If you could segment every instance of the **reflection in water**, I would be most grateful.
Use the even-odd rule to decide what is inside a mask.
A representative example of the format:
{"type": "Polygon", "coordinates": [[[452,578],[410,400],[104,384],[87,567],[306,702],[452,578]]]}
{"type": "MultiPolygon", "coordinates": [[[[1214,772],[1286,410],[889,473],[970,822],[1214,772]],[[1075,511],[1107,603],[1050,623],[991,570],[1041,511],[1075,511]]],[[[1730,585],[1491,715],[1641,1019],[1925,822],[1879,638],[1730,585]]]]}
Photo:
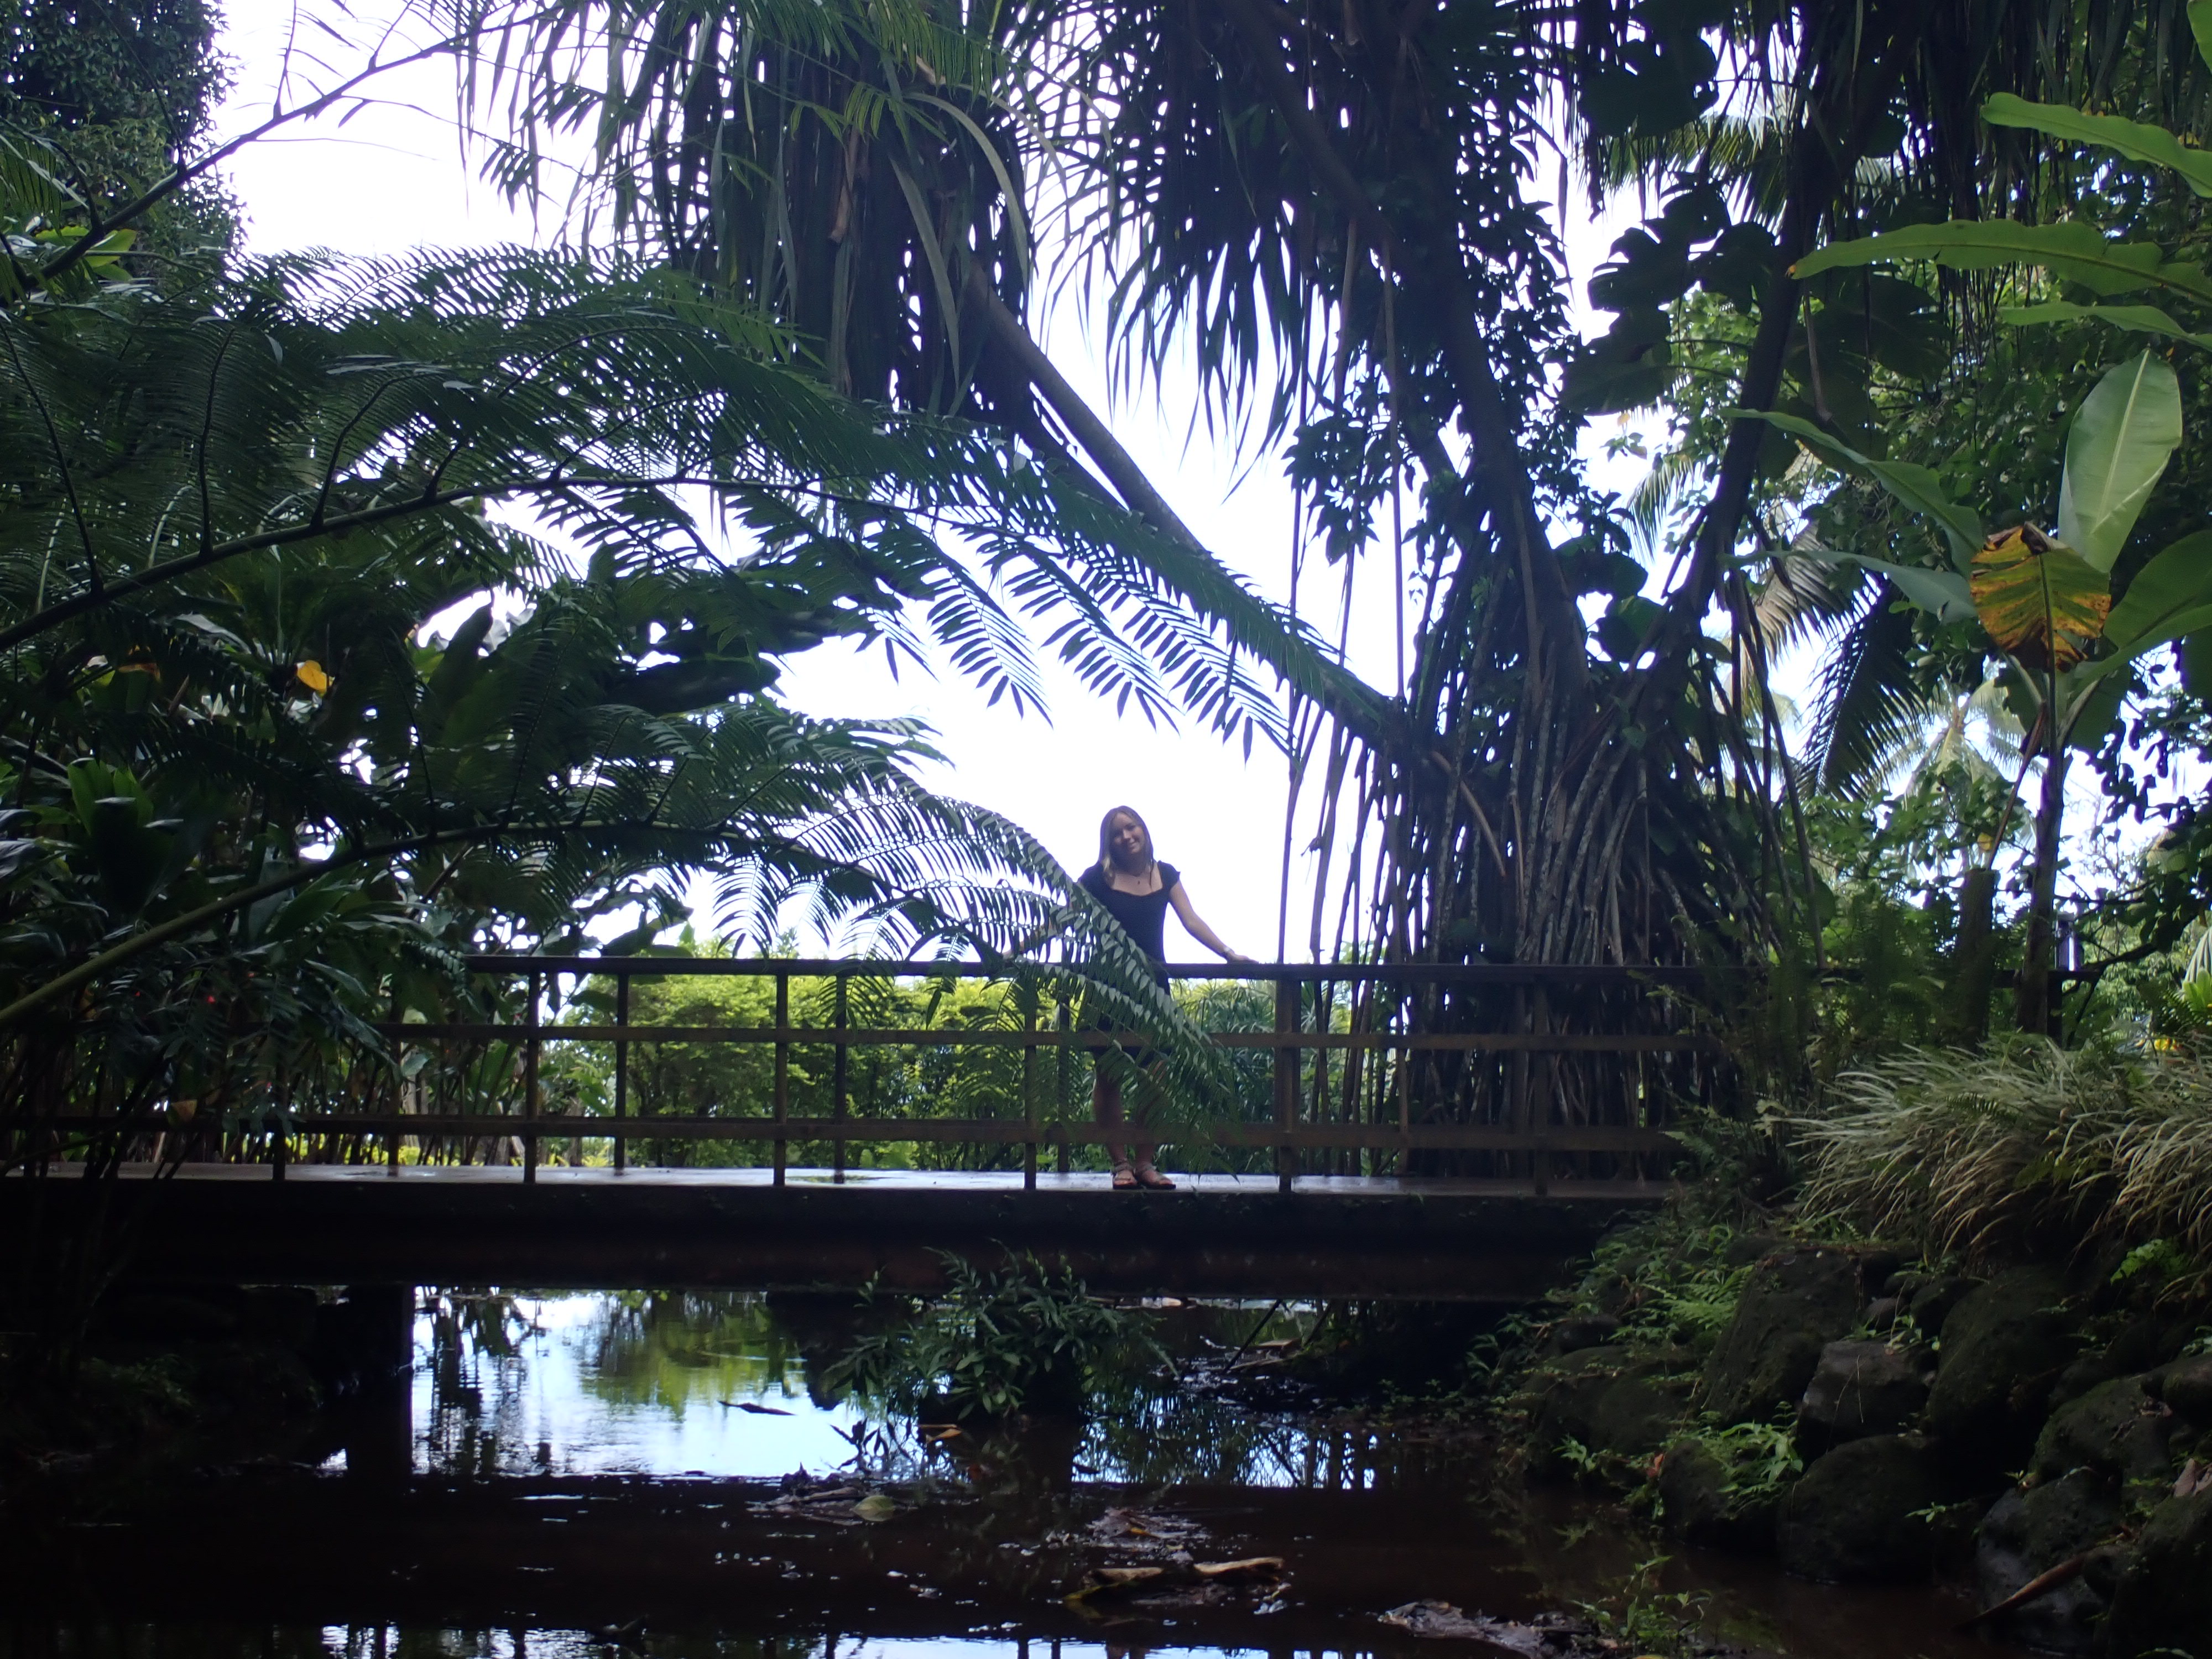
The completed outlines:
{"type": "Polygon", "coordinates": [[[763,1296],[749,1293],[623,1292],[540,1297],[478,1293],[430,1293],[418,1318],[415,1413],[422,1430],[417,1463],[422,1472],[483,1478],[525,1474],[657,1474],[773,1478],[802,1468],[821,1473],[851,1461],[864,1420],[859,1411],[808,1392],[809,1360],[763,1296]]]}
{"type": "MultiPolygon", "coordinates": [[[[283,1626],[100,1622],[32,1633],[0,1623],[0,1659],[645,1659],[647,1649],[623,1647],[605,1632],[555,1630],[431,1628],[381,1624],[283,1626]]],[[[853,1637],[832,1632],[757,1638],[656,1632],[650,1644],[652,1659],[1139,1659],[1150,1650],[1260,1659],[1273,1651],[1285,1659],[1363,1659],[1363,1650],[1234,1648],[1164,1643],[1148,1647],[1055,1639],[964,1636],[909,1638],[853,1637]]]]}
{"type": "Polygon", "coordinates": [[[541,1296],[428,1291],[420,1298],[412,1392],[361,1401],[337,1470],[272,1463],[209,1470],[198,1483],[60,1518],[0,1509],[0,1559],[33,1564],[0,1602],[0,1659],[1127,1659],[1151,1646],[1211,1655],[1435,1654],[1377,1622],[1392,1606],[1431,1598],[1512,1619],[1617,1598],[1631,1582],[1705,1605],[1708,1626],[1791,1659],[1965,1658],[1989,1650],[1948,1630],[1962,1610],[1926,1589],[1844,1592],[1787,1583],[1765,1563],[1682,1556],[1654,1570],[1650,1540],[1577,1494],[1522,1492],[1476,1445],[1249,1401],[1295,1402],[1273,1346],[1300,1335],[1308,1315],[1260,1306],[1176,1307],[1155,1322],[1158,1346],[1096,1378],[1085,1416],[952,1432],[831,1394],[823,1380],[872,1317],[848,1300],[719,1292],[541,1296]],[[1282,1595],[1243,1594],[1189,1613],[1066,1598],[1122,1548],[1284,1559],[1282,1595]]]}
{"type": "Polygon", "coordinates": [[[1094,1380],[1091,1409],[1083,1420],[1033,1419],[1015,1444],[947,1442],[934,1464],[915,1425],[878,1402],[837,1398],[823,1379],[860,1330],[854,1303],[736,1292],[634,1292],[542,1297],[451,1292],[426,1295],[417,1324],[418,1469],[461,1477],[619,1473],[765,1477],[858,1468],[883,1478],[910,1478],[981,1457],[1051,1486],[1091,1480],[1148,1485],[1176,1482],[1358,1491],[1425,1472],[1425,1448],[1389,1437],[1248,1408],[1217,1392],[1185,1387],[1185,1374],[1203,1359],[1266,1367],[1271,1356],[1256,1345],[1299,1333],[1304,1313],[1224,1304],[1182,1308],[1159,1316],[1166,1368],[1146,1355],[1094,1380]]]}

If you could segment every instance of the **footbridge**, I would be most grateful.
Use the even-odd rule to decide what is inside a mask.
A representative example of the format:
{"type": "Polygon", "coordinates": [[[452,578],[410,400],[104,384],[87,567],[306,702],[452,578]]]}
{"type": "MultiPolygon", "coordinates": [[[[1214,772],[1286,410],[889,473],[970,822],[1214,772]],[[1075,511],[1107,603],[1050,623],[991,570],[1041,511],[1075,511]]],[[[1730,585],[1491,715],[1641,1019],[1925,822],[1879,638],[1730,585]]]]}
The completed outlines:
{"type": "Polygon", "coordinates": [[[126,1122],[62,1116],[13,1127],[9,1179],[0,1180],[0,1243],[19,1253],[97,1224],[131,1242],[130,1273],[168,1282],[499,1285],[540,1288],[935,1286],[951,1255],[988,1262],[1024,1253],[1072,1267],[1100,1291],[1133,1294],[1527,1301],[1613,1224],[1662,1200],[1676,1146],[1665,1127],[1671,1104],[1704,1094],[1725,1057],[1697,1024],[1691,976],[1680,969],[1290,965],[1175,968],[1208,988],[1190,1011],[1239,1080],[1236,1106],[1206,1120],[1162,1116],[1153,1132],[1175,1145],[1176,1191],[1115,1191],[1090,1150],[1130,1133],[1091,1120],[1090,1073],[1104,1049],[1140,1048],[1145,1035],[1096,1030],[1052,980],[938,962],[487,957],[471,960],[494,1018],[384,1026],[385,1048],[329,1100],[282,1111],[206,1113],[183,1101],[126,1122]]]}

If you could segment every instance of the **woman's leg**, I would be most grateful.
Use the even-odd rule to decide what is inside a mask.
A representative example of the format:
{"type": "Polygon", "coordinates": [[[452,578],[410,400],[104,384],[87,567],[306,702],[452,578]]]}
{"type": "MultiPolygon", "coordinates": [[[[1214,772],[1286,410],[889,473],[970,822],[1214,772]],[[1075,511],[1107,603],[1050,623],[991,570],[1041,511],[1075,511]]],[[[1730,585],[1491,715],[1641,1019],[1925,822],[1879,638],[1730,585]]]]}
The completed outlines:
{"type": "MultiPolygon", "coordinates": [[[[1158,1087],[1158,1074],[1161,1062],[1156,1057],[1149,1060],[1139,1076],[1137,1103],[1131,1117],[1139,1133],[1148,1127],[1158,1087]]],[[[1141,1186],[1167,1188],[1174,1184],[1158,1173],[1154,1164],[1157,1144],[1147,1139],[1134,1146],[1134,1175],[1141,1186]]]]}
{"type": "MultiPolygon", "coordinates": [[[[1094,1076],[1094,1119],[1101,1127],[1118,1129],[1125,1125],[1121,1085],[1102,1063],[1094,1076]]],[[[1117,1139],[1106,1140],[1103,1147],[1117,1176],[1129,1170],[1128,1148],[1117,1139]]]]}

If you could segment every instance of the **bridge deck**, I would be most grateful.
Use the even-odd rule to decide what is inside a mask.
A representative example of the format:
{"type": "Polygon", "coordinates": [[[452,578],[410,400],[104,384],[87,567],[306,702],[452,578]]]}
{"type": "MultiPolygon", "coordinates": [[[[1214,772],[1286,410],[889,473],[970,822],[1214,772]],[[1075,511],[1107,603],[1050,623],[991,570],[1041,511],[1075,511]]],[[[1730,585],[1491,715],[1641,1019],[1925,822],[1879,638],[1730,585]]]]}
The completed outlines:
{"type": "MultiPolygon", "coordinates": [[[[1025,1189],[1021,1173],[851,1170],[841,1184],[827,1170],[793,1170],[781,1187],[766,1169],[539,1169],[532,1183],[517,1168],[292,1165],[280,1181],[265,1167],[191,1164],[158,1182],[132,1167],[114,1195],[135,1236],[139,1272],[173,1281],[479,1284],[575,1288],[653,1286],[849,1287],[878,1276],[888,1285],[925,1290],[943,1282],[942,1251],[988,1261],[1021,1250],[1066,1262],[1102,1292],[1199,1295],[1409,1297],[1515,1303],[1538,1296],[1610,1225],[1660,1203],[1667,1188],[1653,1182],[1554,1181],[1541,1197],[1526,1182],[1305,1176],[1281,1192],[1273,1176],[1179,1175],[1176,1193],[1115,1193],[1103,1175],[1040,1176],[1025,1189]]],[[[44,1180],[0,1180],[0,1242],[27,1248],[35,1188],[50,1224],[97,1194],[59,1166],[44,1180]]]]}

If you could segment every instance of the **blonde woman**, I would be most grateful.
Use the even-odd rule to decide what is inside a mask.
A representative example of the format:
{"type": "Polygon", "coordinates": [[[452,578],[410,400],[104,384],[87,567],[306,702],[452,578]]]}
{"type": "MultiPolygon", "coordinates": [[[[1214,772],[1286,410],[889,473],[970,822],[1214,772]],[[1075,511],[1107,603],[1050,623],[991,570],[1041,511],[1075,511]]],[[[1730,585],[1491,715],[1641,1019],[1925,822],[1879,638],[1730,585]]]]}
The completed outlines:
{"type": "MultiPolygon", "coordinates": [[[[1175,866],[1157,859],[1147,825],[1133,808],[1116,806],[1101,822],[1098,861],[1084,872],[1079,882],[1155,965],[1157,981],[1164,989],[1168,986],[1164,938],[1165,915],[1171,906],[1185,930],[1201,945],[1232,963],[1254,960],[1229,947],[1196,912],[1175,866]]],[[[1118,1141],[1108,1141],[1105,1148],[1113,1167],[1112,1184],[1116,1190],[1172,1190],[1175,1183],[1154,1167],[1154,1145],[1139,1141],[1132,1148],[1118,1141]]],[[[1094,1115],[1099,1125],[1117,1128],[1125,1125],[1121,1080],[1101,1064],[1094,1085],[1094,1115]]],[[[1150,1066],[1155,1058],[1150,1050],[1139,1050],[1132,1056],[1139,1066],[1150,1066]]],[[[1141,1106],[1137,1114],[1139,1129],[1144,1126],[1141,1106]]]]}

